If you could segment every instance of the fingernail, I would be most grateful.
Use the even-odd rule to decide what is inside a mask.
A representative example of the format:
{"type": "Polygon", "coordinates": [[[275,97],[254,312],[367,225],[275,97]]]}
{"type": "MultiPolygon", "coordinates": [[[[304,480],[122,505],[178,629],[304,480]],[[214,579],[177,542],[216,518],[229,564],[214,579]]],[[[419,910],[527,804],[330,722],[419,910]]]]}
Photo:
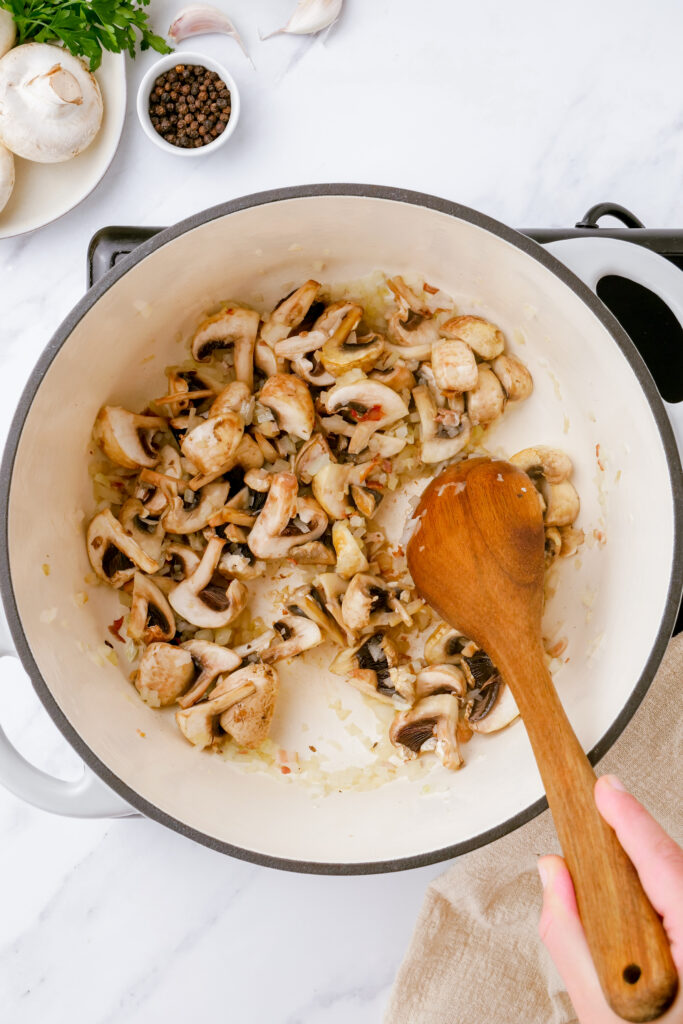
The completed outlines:
{"type": "Polygon", "coordinates": [[[618,777],[614,775],[608,774],[601,777],[607,785],[616,790],[622,792],[627,792],[626,788],[618,777]]]}
{"type": "Polygon", "coordinates": [[[541,882],[543,889],[545,889],[547,885],[549,878],[547,868],[543,862],[539,860],[537,863],[537,866],[541,882]]]}

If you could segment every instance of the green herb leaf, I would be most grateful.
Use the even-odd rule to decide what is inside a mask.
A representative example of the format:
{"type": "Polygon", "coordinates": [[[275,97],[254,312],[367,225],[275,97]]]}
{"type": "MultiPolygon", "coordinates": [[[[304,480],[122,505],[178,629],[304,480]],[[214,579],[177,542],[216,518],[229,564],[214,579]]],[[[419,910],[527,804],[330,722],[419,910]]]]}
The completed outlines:
{"type": "Polygon", "coordinates": [[[18,44],[31,41],[61,43],[73,54],[87,60],[92,71],[100,67],[103,49],[116,53],[126,50],[135,58],[137,43],[142,51],[151,48],[161,54],[173,52],[165,39],[153,33],[149,26],[147,12],[143,9],[150,4],[148,0],[38,0],[0,0],[0,6],[11,14],[16,24],[18,44]]]}

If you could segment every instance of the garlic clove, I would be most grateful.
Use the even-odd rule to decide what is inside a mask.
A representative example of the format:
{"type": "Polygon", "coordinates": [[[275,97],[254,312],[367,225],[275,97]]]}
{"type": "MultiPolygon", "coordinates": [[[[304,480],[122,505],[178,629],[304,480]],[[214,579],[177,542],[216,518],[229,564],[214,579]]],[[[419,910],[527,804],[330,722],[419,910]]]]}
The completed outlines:
{"type": "Polygon", "coordinates": [[[249,61],[253,63],[240,35],[231,20],[225,13],[214,6],[201,4],[191,4],[179,11],[170,26],[167,34],[170,40],[176,44],[187,38],[198,35],[207,34],[224,34],[233,38],[249,61]]]}
{"type": "Polygon", "coordinates": [[[344,0],[298,0],[297,7],[286,25],[282,28],[262,37],[263,40],[279,34],[299,34],[304,35],[317,33],[333,24],[340,15],[344,0]]]}

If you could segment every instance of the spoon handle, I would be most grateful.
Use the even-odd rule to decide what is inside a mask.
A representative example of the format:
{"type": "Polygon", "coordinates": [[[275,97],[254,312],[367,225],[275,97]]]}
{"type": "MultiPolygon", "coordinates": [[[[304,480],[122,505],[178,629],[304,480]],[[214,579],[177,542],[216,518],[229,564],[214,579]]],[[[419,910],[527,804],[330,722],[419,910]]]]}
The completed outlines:
{"type": "Polygon", "coordinates": [[[662,922],[646,896],[636,871],[618,841],[615,832],[604,822],[594,802],[595,774],[572,729],[544,661],[539,644],[519,644],[512,659],[503,657],[497,662],[515,697],[530,739],[564,856],[574,883],[578,908],[595,967],[606,999],[614,1011],[627,1021],[640,1022],[656,1019],[671,1005],[678,989],[678,977],[662,922]]]}

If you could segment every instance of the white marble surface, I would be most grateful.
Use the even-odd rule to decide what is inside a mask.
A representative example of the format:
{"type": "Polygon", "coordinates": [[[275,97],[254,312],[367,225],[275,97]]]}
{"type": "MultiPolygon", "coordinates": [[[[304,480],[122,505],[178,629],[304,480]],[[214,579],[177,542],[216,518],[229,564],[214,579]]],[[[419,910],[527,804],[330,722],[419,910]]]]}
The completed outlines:
{"type": "MultiPolygon", "coordinates": [[[[243,119],[233,140],[213,157],[189,162],[167,156],[146,141],[134,116],[135,90],[150,54],[129,65],[129,117],[118,154],[105,180],[77,210],[39,232],[0,244],[0,433],[3,437],[23,380],[51,333],[84,291],[86,245],[97,227],[112,223],[167,224],[214,203],[260,189],[305,182],[355,181],[402,185],[456,199],[518,226],[570,225],[593,203],[605,199],[624,203],[651,226],[683,225],[683,131],[679,70],[683,9],[673,0],[647,6],[633,0],[575,0],[571,5],[525,0],[507,6],[491,0],[466,5],[445,0],[347,0],[342,21],[318,40],[279,38],[262,44],[257,36],[286,20],[290,0],[224,1],[253,51],[254,71],[229,39],[195,39],[186,45],[225,59],[242,91],[243,119]]],[[[325,878],[287,875],[224,858],[145,820],[72,821],[43,814],[0,792],[0,1017],[11,1024],[157,1024],[181,1024],[200,1017],[260,1024],[377,1024],[428,880],[442,867],[383,877],[325,878]]],[[[44,769],[69,777],[79,774],[78,761],[44,714],[19,672],[8,666],[0,688],[0,720],[22,751],[44,769]]],[[[162,32],[176,8],[172,0],[152,0],[152,19],[162,32]]]]}

